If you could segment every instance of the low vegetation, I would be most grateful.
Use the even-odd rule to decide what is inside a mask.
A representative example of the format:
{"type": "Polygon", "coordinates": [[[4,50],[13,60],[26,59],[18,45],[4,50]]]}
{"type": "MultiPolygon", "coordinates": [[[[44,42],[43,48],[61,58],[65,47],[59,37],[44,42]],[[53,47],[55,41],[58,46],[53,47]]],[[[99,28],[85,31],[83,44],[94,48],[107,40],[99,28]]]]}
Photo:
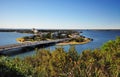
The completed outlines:
{"type": "Polygon", "coordinates": [[[84,38],[80,37],[76,38],[72,38],[71,40],[68,41],[71,42],[84,42],[86,40],[84,38]]]}
{"type": "Polygon", "coordinates": [[[36,55],[35,55],[31,57],[26,57],[26,58],[21,60],[21,59],[18,58],[10,59],[6,57],[1,57],[0,60],[0,77],[11,77],[9,76],[16,77],[120,77],[120,37],[116,37],[118,38],[115,40],[111,40],[104,44],[100,49],[90,50],[86,50],[84,51],[80,54],[77,53],[74,46],[71,46],[71,47],[67,53],[63,48],[57,48],[53,51],[52,52],[48,49],[45,49],[36,51],[36,55]]]}

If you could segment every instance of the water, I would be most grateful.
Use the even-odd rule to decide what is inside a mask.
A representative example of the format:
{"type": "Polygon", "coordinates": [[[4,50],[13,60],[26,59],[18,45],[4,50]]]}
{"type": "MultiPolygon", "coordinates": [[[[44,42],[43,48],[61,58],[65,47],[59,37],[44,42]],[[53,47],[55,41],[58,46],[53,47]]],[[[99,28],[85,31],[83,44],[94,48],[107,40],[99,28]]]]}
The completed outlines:
{"type": "MultiPolygon", "coordinates": [[[[101,45],[102,45],[106,42],[110,40],[115,40],[116,36],[120,36],[120,30],[116,30],[104,31],[88,30],[83,30],[81,34],[82,35],[84,35],[85,36],[93,39],[94,40],[86,44],[79,45],[75,45],[76,51],[77,49],[78,53],[80,53],[84,50],[89,49],[93,49],[101,47],[101,45]]],[[[29,36],[29,34],[24,34],[12,32],[0,32],[0,45],[4,45],[9,44],[17,43],[16,40],[16,38],[25,36],[29,36]]],[[[30,56],[36,53],[34,52],[36,51],[30,51],[28,52],[22,53],[17,55],[11,56],[13,57],[17,56],[21,57],[30,56]]],[[[54,51],[56,47],[60,47],[58,46],[48,46],[50,47],[46,47],[48,48],[52,51],[53,49],[54,51]]],[[[67,46],[62,46],[67,52],[70,47],[70,45],[65,45],[67,46]]]]}
{"type": "MultiPolygon", "coordinates": [[[[105,31],[101,30],[103,31],[98,30],[100,31],[96,30],[98,31],[94,30],[83,30],[81,34],[82,35],[86,37],[91,38],[94,40],[90,42],[89,43],[80,45],[79,43],[79,45],[75,45],[75,47],[78,52],[79,53],[80,53],[85,50],[87,49],[91,49],[92,50],[96,48],[100,48],[104,43],[110,40],[115,40],[117,36],[120,36],[120,30],[115,30],[105,31]]],[[[67,52],[70,47],[70,45],[68,45],[64,46],[63,47],[67,52]]],[[[55,46],[51,46],[50,49],[53,50],[55,49],[55,46]]]]}
{"type": "MultiPolygon", "coordinates": [[[[27,36],[33,35],[31,34],[20,33],[14,32],[0,32],[0,46],[11,44],[18,43],[16,40],[16,38],[27,36]]],[[[24,57],[27,55],[29,55],[28,53],[29,53],[30,53],[31,56],[34,52],[30,52],[25,53],[12,56],[13,57],[17,56],[24,57]]]]}
{"type": "Polygon", "coordinates": [[[0,46],[4,45],[17,43],[16,38],[22,37],[25,36],[30,36],[32,34],[25,34],[14,32],[0,32],[0,46]]]}
{"type": "Polygon", "coordinates": [[[120,36],[120,29],[119,31],[117,30],[105,31],[101,31],[89,30],[85,30],[87,31],[83,31],[82,35],[84,35],[85,36],[93,39],[93,41],[89,43],[81,45],[77,45],[76,47],[79,52],[81,52],[81,50],[84,51],[82,50],[89,49],[93,49],[101,47],[101,45],[102,45],[106,42],[110,40],[115,40],[117,36],[120,36]]]}

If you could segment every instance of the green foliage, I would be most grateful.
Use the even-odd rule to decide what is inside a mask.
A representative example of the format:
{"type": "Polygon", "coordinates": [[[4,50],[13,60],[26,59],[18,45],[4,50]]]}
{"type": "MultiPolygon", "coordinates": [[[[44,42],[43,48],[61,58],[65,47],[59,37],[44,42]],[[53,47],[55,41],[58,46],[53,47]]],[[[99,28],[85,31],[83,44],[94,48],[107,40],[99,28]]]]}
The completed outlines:
{"type": "Polygon", "coordinates": [[[67,57],[66,53],[63,48],[56,48],[56,50],[52,52],[51,64],[52,66],[52,73],[51,71],[52,74],[50,75],[55,76],[60,76],[65,75],[65,66],[64,66],[66,63],[66,57],[67,57]]]}
{"type": "Polygon", "coordinates": [[[11,77],[9,76],[16,77],[23,77],[30,76],[32,72],[32,70],[31,66],[30,66],[22,61],[23,60],[20,60],[16,58],[13,60],[11,60],[6,57],[1,57],[0,60],[0,77],[11,77]]]}
{"type": "Polygon", "coordinates": [[[76,38],[72,38],[70,41],[80,42],[84,42],[84,38],[80,37],[76,38]]]}
{"type": "Polygon", "coordinates": [[[46,39],[47,38],[51,39],[52,37],[51,38],[51,33],[50,32],[46,35],[46,39]]]}
{"type": "Polygon", "coordinates": [[[75,51],[75,46],[72,46],[72,44],[67,54],[68,58],[72,60],[73,61],[77,61],[79,57],[79,56],[76,50],[75,51]]]}
{"type": "Polygon", "coordinates": [[[31,57],[26,57],[26,58],[22,60],[18,58],[12,59],[10,59],[6,57],[0,57],[0,77],[10,77],[8,76],[17,77],[120,77],[120,37],[116,37],[118,38],[115,40],[111,40],[104,44],[100,49],[90,50],[86,50],[84,51],[80,54],[77,53],[74,46],[71,46],[68,52],[64,51],[64,49],[62,48],[57,48],[53,51],[52,52],[48,49],[37,50],[36,53],[36,55],[31,57]]]}

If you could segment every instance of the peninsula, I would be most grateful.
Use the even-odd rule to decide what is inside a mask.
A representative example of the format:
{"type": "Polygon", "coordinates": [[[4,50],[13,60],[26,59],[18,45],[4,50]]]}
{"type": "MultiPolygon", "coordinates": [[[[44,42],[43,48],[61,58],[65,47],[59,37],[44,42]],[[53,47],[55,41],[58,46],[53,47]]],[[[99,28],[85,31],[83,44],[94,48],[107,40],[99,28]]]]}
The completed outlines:
{"type": "Polygon", "coordinates": [[[64,31],[60,30],[62,31],[57,31],[45,32],[41,32],[35,29],[31,30],[33,31],[33,35],[29,36],[21,37],[16,39],[18,43],[19,42],[20,43],[29,42],[44,41],[54,40],[59,39],[70,38],[70,40],[69,40],[55,44],[58,45],[66,45],[71,44],[69,45],[76,44],[85,44],[93,40],[90,38],[86,38],[88,37],[83,36],[80,34],[81,32],[69,30],[70,31],[62,30],[64,31]]]}

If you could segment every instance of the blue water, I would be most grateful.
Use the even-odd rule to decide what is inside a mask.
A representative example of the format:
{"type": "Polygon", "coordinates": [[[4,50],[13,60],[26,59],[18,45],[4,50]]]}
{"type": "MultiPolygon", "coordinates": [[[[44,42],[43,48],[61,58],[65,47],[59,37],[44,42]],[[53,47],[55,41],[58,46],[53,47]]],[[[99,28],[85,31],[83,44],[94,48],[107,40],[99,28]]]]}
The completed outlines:
{"type": "MultiPolygon", "coordinates": [[[[120,36],[120,30],[115,30],[107,31],[103,31],[89,30],[83,30],[81,34],[82,35],[84,35],[85,36],[93,39],[94,40],[86,44],[79,45],[75,45],[75,47],[78,52],[79,53],[80,53],[84,50],[88,49],[92,49],[91,50],[96,48],[100,48],[101,46],[102,45],[106,42],[110,40],[116,40],[114,39],[118,36],[120,36]]],[[[3,45],[17,43],[16,40],[16,38],[24,36],[29,36],[29,34],[24,34],[12,32],[0,32],[0,46],[3,45]]],[[[16,56],[25,57],[26,56],[30,56],[36,53],[34,52],[36,51],[32,51],[24,53],[16,55],[15,55],[12,57],[16,56]]],[[[54,51],[56,47],[61,47],[59,46],[50,46],[46,48],[50,49],[52,51],[53,49],[54,51]]],[[[67,52],[70,47],[70,45],[65,45],[67,46],[62,46],[67,52]]]]}
{"type": "Polygon", "coordinates": [[[94,40],[89,43],[81,45],[77,45],[76,47],[78,51],[78,52],[82,52],[79,50],[83,50],[82,51],[86,49],[91,49],[100,48],[101,46],[102,45],[106,42],[110,40],[115,40],[117,36],[120,36],[120,30],[116,30],[112,31],[114,30],[108,31],[97,31],[93,30],[95,31],[89,30],[85,30],[87,31],[83,31],[83,33],[81,34],[85,36],[93,39],[94,40]]]}
{"type": "MultiPolygon", "coordinates": [[[[110,40],[115,40],[117,36],[120,36],[120,30],[116,30],[106,31],[102,30],[104,31],[100,31],[96,30],[98,31],[94,30],[83,30],[82,32],[84,33],[79,34],[84,36],[90,38],[91,38],[94,40],[90,42],[89,43],[80,45],[79,43],[79,45],[75,45],[75,47],[78,52],[79,53],[80,53],[85,50],[87,49],[91,49],[92,50],[96,48],[100,48],[104,43],[110,40]]],[[[68,45],[64,46],[63,47],[67,52],[70,47],[70,45],[68,45]]],[[[50,49],[53,50],[55,49],[55,46],[51,46],[50,49]]]]}
{"type": "Polygon", "coordinates": [[[0,32],[0,46],[4,45],[17,43],[16,38],[23,37],[24,36],[28,36],[32,34],[25,34],[14,32],[0,32]]]}

